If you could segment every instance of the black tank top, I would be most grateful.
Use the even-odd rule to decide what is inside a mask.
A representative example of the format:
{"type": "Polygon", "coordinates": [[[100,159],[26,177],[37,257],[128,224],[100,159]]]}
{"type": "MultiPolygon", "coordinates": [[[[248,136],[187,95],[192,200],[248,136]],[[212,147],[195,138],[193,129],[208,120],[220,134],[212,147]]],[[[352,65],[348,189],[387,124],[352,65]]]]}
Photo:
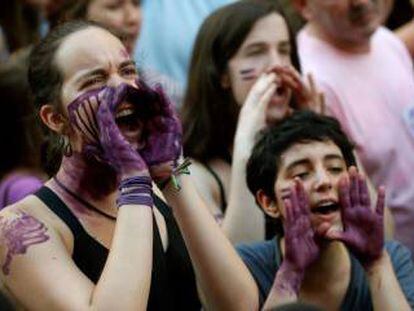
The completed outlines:
{"type": "Polygon", "coordinates": [[[203,163],[203,164],[207,170],[212,176],[215,180],[219,188],[220,196],[220,209],[223,214],[225,213],[227,206],[226,194],[225,191],[224,186],[220,178],[216,172],[206,163],[203,163]]]}
{"type": "MultiPolygon", "coordinates": [[[[165,218],[169,240],[168,250],[164,252],[161,239],[158,228],[153,217],[154,226],[153,235],[153,263],[151,284],[147,310],[200,310],[201,306],[198,297],[197,293],[194,273],[189,256],[179,229],[168,206],[159,198],[154,195],[154,205],[165,218]]],[[[62,200],[50,189],[44,186],[35,195],[64,222],[65,222],[72,232],[74,237],[74,247],[72,257],[77,266],[90,280],[96,284],[99,279],[107,259],[109,251],[87,233],[79,221],[62,200]]]]}

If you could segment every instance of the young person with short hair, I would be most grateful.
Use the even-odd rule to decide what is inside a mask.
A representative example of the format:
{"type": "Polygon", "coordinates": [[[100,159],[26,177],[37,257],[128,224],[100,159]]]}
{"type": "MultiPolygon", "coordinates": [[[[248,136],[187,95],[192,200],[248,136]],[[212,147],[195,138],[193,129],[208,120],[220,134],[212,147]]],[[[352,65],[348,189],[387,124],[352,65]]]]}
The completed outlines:
{"type": "Polygon", "coordinates": [[[237,249],[256,281],[261,303],[267,309],[298,300],[314,304],[329,310],[411,310],[414,306],[414,268],[410,252],[406,247],[394,241],[384,242],[383,219],[385,189],[380,186],[376,203],[370,199],[365,177],[357,171],[352,145],[335,119],[307,111],[295,113],[276,126],[265,130],[255,146],[247,166],[247,184],[264,213],[280,221],[279,232],[273,240],[247,245],[242,245],[237,249]]]}

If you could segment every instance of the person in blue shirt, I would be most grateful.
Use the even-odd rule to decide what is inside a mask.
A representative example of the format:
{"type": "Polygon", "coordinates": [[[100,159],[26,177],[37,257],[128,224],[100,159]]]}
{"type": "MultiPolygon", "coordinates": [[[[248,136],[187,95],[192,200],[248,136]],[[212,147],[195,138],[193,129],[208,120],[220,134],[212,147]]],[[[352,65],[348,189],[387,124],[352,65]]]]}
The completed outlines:
{"type": "Polygon", "coordinates": [[[294,113],[278,124],[265,130],[257,141],[247,165],[246,176],[248,186],[262,210],[278,223],[278,233],[274,239],[249,245],[239,245],[238,251],[254,278],[257,286],[260,303],[267,310],[283,304],[298,301],[310,303],[328,310],[411,310],[414,306],[414,268],[410,252],[406,247],[394,241],[384,241],[383,217],[385,197],[385,187],[379,187],[377,201],[370,199],[365,177],[357,171],[352,145],[342,130],[337,120],[308,111],[294,113]]]}
{"type": "Polygon", "coordinates": [[[182,0],[178,1],[164,0],[142,0],[141,3],[143,18],[142,31],[136,46],[135,59],[141,60],[148,66],[177,82],[180,86],[184,88],[186,83],[190,56],[197,32],[205,17],[219,7],[220,7],[235,1],[236,0],[182,0]]]}

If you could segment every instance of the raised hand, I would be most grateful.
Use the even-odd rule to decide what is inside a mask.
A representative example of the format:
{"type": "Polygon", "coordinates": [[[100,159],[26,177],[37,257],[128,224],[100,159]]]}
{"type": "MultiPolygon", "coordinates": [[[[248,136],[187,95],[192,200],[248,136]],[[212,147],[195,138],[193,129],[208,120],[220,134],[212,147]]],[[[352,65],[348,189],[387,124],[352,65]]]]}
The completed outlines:
{"type": "Polygon", "coordinates": [[[290,268],[304,272],[308,266],[314,262],[319,255],[319,247],[316,242],[314,230],[311,225],[309,204],[307,196],[302,184],[300,181],[295,179],[294,184],[291,188],[288,196],[284,198],[285,212],[284,228],[285,244],[285,251],[284,262],[289,265],[290,268]]]}
{"type": "Polygon", "coordinates": [[[342,241],[356,257],[366,269],[369,269],[374,262],[379,259],[382,253],[384,244],[384,237],[383,226],[385,198],[385,191],[383,187],[379,187],[377,201],[375,211],[372,207],[368,189],[365,178],[357,172],[356,167],[351,167],[349,171],[349,179],[345,177],[340,181],[339,190],[341,209],[341,215],[343,226],[343,231],[328,231],[326,237],[332,239],[342,241]]]}
{"type": "Polygon", "coordinates": [[[99,106],[98,97],[99,93],[102,92],[103,88],[98,89],[87,92],[74,100],[68,107],[69,119],[75,130],[79,132],[84,138],[85,144],[90,145],[97,145],[99,141],[99,133],[98,124],[96,118],[96,112],[99,106]]]}
{"type": "Polygon", "coordinates": [[[148,175],[148,169],[146,163],[133,147],[124,137],[115,121],[115,111],[117,107],[123,99],[129,86],[125,84],[115,88],[106,88],[97,96],[100,103],[97,114],[97,121],[99,129],[99,140],[103,153],[104,159],[117,171],[122,175],[120,176],[148,175]]]}
{"type": "Polygon", "coordinates": [[[289,194],[284,198],[285,214],[284,225],[285,247],[285,252],[283,262],[277,273],[274,284],[274,288],[281,297],[288,296],[297,296],[307,268],[318,258],[320,250],[315,238],[315,234],[311,225],[310,216],[309,204],[307,196],[302,184],[299,180],[295,180],[293,185],[290,189],[289,194]]]}
{"type": "Polygon", "coordinates": [[[307,83],[304,82],[299,74],[294,67],[290,66],[276,66],[270,70],[278,75],[280,85],[288,88],[292,90],[294,96],[299,109],[308,109],[320,114],[324,114],[326,109],[325,108],[325,102],[323,93],[318,90],[315,84],[312,74],[307,74],[307,83]]]}
{"type": "MultiPolygon", "coordinates": [[[[82,152],[88,156],[92,156],[100,161],[105,162],[114,168],[121,176],[148,175],[147,168],[145,163],[137,152],[127,141],[124,137],[115,121],[115,112],[119,104],[129,96],[128,100],[138,101],[142,101],[144,105],[148,99],[143,92],[127,84],[123,84],[116,88],[110,87],[105,87],[90,91],[75,99],[68,107],[70,122],[81,135],[84,142],[82,152]]],[[[141,108],[139,108],[142,115],[146,116],[150,113],[141,108]]]]}
{"type": "MultiPolygon", "coordinates": [[[[236,141],[244,146],[243,149],[250,153],[250,150],[253,146],[256,134],[261,130],[266,127],[266,113],[269,102],[276,89],[276,76],[273,72],[268,74],[264,74],[259,77],[251,89],[240,111],[236,134],[236,141]]],[[[281,119],[286,116],[285,115],[281,115],[281,119]]]]}
{"type": "Polygon", "coordinates": [[[145,143],[143,148],[139,150],[142,157],[149,168],[152,178],[158,183],[170,177],[174,168],[177,166],[177,162],[182,152],[182,127],[173,106],[160,87],[153,89],[148,88],[144,83],[140,82],[138,86],[150,94],[150,99],[155,111],[153,117],[149,118],[144,124],[143,134],[145,143]]]}

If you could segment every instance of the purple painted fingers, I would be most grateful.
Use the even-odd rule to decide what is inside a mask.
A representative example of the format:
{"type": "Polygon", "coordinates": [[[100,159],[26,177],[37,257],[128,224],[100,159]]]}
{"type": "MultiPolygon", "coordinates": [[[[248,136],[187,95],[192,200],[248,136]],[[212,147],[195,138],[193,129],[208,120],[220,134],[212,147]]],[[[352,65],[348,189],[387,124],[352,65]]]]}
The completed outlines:
{"type": "Polygon", "coordinates": [[[86,144],[95,145],[99,142],[99,134],[98,125],[96,117],[96,112],[98,108],[99,104],[99,94],[103,91],[103,87],[95,90],[89,91],[74,100],[68,107],[69,119],[74,128],[80,132],[86,140],[86,144]]]}
{"type": "Polygon", "coordinates": [[[139,151],[149,168],[152,178],[158,183],[162,182],[170,177],[173,171],[177,166],[177,162],[182,152],[182,131],[181,124],[177,116],[174,108],[172,104],[168,99],[160,87],[157,87],[153,90],[149,90],[152,94],[153,105],[156,107],[157,111],[152,118],[145,122],[143,131],[145,142],[144,147],[139,151]]]}
{"type": "Polygon", "coordinates": [[[385,200],[385,189],[381,186],[378,191],[378,196],[375,210],[372,209],[369,192],[365,178],[357,172],[356,167],[351,167],[349,171],[349,179],[345,177],[340,181],[339,188],[339,192],[341,207],[341,216],[344,229],[342,231],[332,231],[327,233],[328,238],[340,240],[346,245],[366,269],[369,269],[375,261],[381,257],[384,244],[383,219],[385,200]]]}
{"type": "Polygon", "coordinates": [[[285,211],[284,231],[285,237],[285,256],[284,260],[297,270],[301,271],[305,271],[308,266],[316,260],[319,254],[319,248],[315,240],[315,234],[310,221],[310,215],[309,202],[305,191],[301,182],[295,179],[294,184],[291,188],[288,197],[284,199],[285,211]]]}
{"type": "Polygon", "coordinates": [[[111,165],[115,169],[122,174],[132,170],[138,172],[150,170],[151,174],[156,181],[161,181],[167,179],[175,168],[182,149],[182,131],[180,123],[173,107],[160,88],[151,89],[144,82],[136,80],[137,88],[124,83],[116,88],[106,87],[85,93],[69,105],[70,120],[74,127],[84,138],[83,152],[111,165]]]}
{"type": "Polygon", "coordinates": [[[310,217],[309,202],[305,191],[301,182],[295,179],[294,184],[291,188],[289,194],[284,198],[285,212],[284,228],[285,240],[285,252],[284,259],[278,274],[282,280],[280,281],[281,290],[285,290],[289,287],[296,295],[299,291],[300,287],[305,271],[319,256],[319,247],[315,239],[315,234],[311,224],[310,217]]]}
{"type": "MultiPolygon", "coordinates": [[[[124,84],[117,88],[106,88],[100,95],[100,104],[97,113],[97,121],[99,129],[99,140],[102,150],[104,159],[118,172],[122,175],[139,175],[143,176],[148,175],[148,170],[145,162],[131,143],[125,137],[128,133],[124,136],[120,129],[123,125],[118,125],[115,120],[117,116],[116,112],[121,104],[125,106],[119,113],[122,117],[122,111],[132,109],[129,103],[124,104],[125,96],[131,86],[124,84]]],[[[137,144],[139,139],[140,125],[136,124],[130,125],[132,134],[130,135],[137,144]],[[134,138],[134,133],[136,134],[134,138]]],[[[138,120],[135,122],[141,122],[138,120]]]]}

